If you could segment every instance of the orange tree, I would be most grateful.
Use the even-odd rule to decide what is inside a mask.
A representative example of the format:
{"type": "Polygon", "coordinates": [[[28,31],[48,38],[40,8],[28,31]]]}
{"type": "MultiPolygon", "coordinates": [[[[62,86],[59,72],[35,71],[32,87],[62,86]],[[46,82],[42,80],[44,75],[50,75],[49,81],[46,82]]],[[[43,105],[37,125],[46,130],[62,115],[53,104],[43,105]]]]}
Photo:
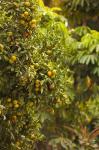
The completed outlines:
{"type": "Polygon", "coordinates": [[[91,149],[97,145],[93,143],[93,140],[89,141],[89,134],[85,128],[93,118],[98,116],[98,111],[97,109],[93,112],[94,107],[99,104],[97,98],[98,93],[94,95],[95,101],[91,102],[93,97],[92,92],[97,91],[98,87],[97,85],[99,71],[98,70],[98,51],[99,45],[98,32],[93,32],[89,29],[83,29],[79,31],[79,28],[74,31],[70,32],[66,29],[64,20],[43,5],[42,1],[38,0],[4,0],[0,2],[0,11],[0,122],[0,148],[11,150],[24,149],[28,150],[35,149],[47,149],[46,143],[50,143],[52,149],[65,148],[72,150],[81,148],[91,149]],[[94,79],[95,85],[91,84],[94,79]],[[93,54],[89,58],[89,53],[93,54]],[[44,140],[43,145],[40,140],[44,140]],[[81,77],[81,76],[84,72],[86,74],[81,77]],[[88,43],[86,48],[86,40],[88,43]],[[82,68],[87,68],[86,71],[82,68]],[[95,45],[93,42],[95,38],[95,45]],[[91,48],[93,44],[95,47],[91,48]],[[87,32],[88,34],[84,36],[87,32]]]}
{"type": "Polygon", "coordinates": [[[0,66],[0,121],[1,119],[0,128],[0,148],[9,149],[27,149],[29,150],[35,148],[35,141],[40,140],[43,138],[42,134],[40,133],[41,125],[45,120],[48,116],[44,115],[54,114],[54,103],[59,103],[63,101],[64,105],[70,103],[69,95],[71,97],[73,96],[67,94],[69,83],[71,86],[71,82],[65,80],[67,79],[66,72],[67,68],[64,63],[65,59],[65,39],[69,36],[68,32],[65,28],[64,24],[59,16],[44,8],[42,1],[34,0],[10,0],[4,0],[0,2],[0,66]]]}

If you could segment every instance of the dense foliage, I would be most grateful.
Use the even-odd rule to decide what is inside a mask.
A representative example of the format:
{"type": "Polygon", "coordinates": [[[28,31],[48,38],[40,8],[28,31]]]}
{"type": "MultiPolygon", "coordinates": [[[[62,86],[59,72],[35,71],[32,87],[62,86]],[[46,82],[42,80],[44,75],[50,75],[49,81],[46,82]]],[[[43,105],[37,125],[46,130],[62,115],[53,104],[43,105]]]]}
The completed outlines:
{"type": "Polygon", "coordinates": [[[99,16],[98,14],[99,10],[99,1],[95,0],[64,0],[63,4],[62,4],[63,6],[62,7],[65,14],[68,19],[69,17],[69,19],[71,23],[77,25],[75,26],[79,25],[83,25],[81,24],[88,25],[92,28],[99,30],[98,18],[99,16]]]}
{"type": "Polygon", "coordinates": [[[32,150],[34,149],[47,150],[47,148],[55,150],[61,149],[74,150],[78,149],[87,150],[97,150],[99,142],[98,136],[99,132],[98,125],[99,127],[99,104],[98,100],[99,96],[98,94],[99,90],[98,84],[99,72],[99,33],[88,28],[82,27],[69,31],[66,27],[66,21],[60,16],[54,13],[49,8],[45,8],[41,0],[2,0],[0,3],[0,72],[0,133],[0,149],[13,150],[32,150]]]}
{"type": "Polygon", "coordinates": [[[69,22],[69,25],[72,27],[76,26],[76,27],[80,25],[87,25],[91,27],[93,29],[99,30],[99,21],[98,23],[99,15],[99,1],[97,0],[61,0],[63,1],[59,0],[51,0],[47,1],[45,0],[45,4],[48,6],[53,7],[60,7],[62,9],[59,11],[59,9],[57,8],[56,11],[57,9],[59,13],[60,12],[67,18],[68,18],[69,22]]]}

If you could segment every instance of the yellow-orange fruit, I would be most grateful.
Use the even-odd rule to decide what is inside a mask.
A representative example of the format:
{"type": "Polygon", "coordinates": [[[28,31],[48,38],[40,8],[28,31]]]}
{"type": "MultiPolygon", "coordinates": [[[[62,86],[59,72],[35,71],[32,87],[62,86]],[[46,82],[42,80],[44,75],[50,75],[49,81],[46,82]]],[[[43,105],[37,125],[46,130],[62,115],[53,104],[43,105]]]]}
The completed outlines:
{"type": "Polygon", "coordinates": [[[52,71],[48,71],[47,74],[50,78],[51,77],[53,76],[53,72],[52,71]]]}
{"type": "Polygon", "coordinates": [[[15,55],[12,55],[10,59],[12,62],[16,62],[17,58],[15,55]]]}

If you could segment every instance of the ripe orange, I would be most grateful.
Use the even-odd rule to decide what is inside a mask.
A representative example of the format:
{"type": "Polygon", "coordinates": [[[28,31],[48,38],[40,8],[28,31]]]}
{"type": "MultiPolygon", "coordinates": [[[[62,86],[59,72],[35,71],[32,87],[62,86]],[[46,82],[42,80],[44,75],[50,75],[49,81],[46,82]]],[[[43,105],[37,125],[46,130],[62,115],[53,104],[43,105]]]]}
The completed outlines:
{"type": "Polygon", "coordinates": [[[48,71],[47,74],[50,78],[51,77],[53,76],[53,72],[52,71],[48,71]]]}

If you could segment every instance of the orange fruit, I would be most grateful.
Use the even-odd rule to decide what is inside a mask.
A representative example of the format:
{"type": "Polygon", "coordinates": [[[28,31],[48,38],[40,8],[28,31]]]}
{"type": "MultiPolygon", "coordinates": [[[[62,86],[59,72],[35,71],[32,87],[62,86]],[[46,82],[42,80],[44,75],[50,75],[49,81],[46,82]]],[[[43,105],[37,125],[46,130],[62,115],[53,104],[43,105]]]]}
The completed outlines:
{"type": "Polygon", "coordinates": [[[39,82],[41,81],[37,79],[35,82],[37,84],[41,83],[39,82]]]}
{"type": "Polygon", "coordinates": [[[52,53],[51,49],[50,51],[49,49],[46,53],[49,55],[53,54],[52,53]]]}
{"type": "Polygon", "coordinates": [[[48,71],[47,74],[50,78],[51,77],[53,76],[53,72],[52,71],[48,71]]]}
{"type": "Polygon", "coordinates": [[[33,18],[30,22],[30,24],[36,24],[36,20],[34,19],[33,18]]]}
{"type": "Polygon", "coordinates": [[[27,11],[25,11],[24,14],[25,17],[29,16],[29,12],[27,11]]]}
{"type": "Polygon", "coordinates": [[[33,23],[29,26],[32,28],[35,28],[36,26],[37,25],[33,23]]]}
{"type": "Polygon", "coordinates": [[[56,70],[53,70],[53,76],[57,75],[56,74],[56,70]]]}
{"type": "Polygon", "coordinates": [[[15,55],[12,55],[10,59],[10,61],[13,62],[11,63],[16,62],[17,58],[15,55]]]}
{"type": "Polygon", "coordinates": [[[15,104],[14,107],[15,108],[19,108],[20,107],[19,104],[15,104]]]}

